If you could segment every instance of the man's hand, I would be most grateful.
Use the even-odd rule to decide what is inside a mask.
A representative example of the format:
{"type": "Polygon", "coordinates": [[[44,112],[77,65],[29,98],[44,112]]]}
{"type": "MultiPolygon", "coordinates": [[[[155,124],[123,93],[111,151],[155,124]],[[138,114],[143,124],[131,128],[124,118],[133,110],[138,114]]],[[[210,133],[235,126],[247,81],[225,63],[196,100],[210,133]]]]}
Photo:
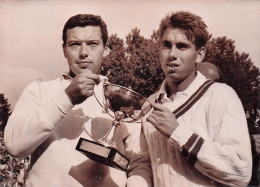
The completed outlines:
{"type": "Polygon", "coordinates": [[[94,94],[94,85],[100,82],[99,75],[92,73],[92,71],[88,70],[85,71],[79,74],[74,77],[71,83],[65,90],[65,91],[73,105],[79,104],[85,101],[86,99],[94,94]]]}
{"type": "Polygon", "coordinates": [[[172,112],[165,107],[160,104],[153,104],[153,106],[154,110],[152,112],[148,118],[147,116],[147,121],[151,123],[156,129],[168,138],[169,138],[175,129],[177,128],[178,124],[176,120],[176,118],[172,112]]]}

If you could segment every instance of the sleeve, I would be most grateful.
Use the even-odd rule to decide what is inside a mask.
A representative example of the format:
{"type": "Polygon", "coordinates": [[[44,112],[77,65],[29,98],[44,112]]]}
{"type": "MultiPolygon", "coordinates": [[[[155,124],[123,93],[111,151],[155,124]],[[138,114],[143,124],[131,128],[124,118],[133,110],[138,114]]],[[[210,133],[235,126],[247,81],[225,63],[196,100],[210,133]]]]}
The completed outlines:
{"type": "Polygon", "coordinates": [[[194,165],[200,172],[214,180],[221,183],[232,186],[246,186],[250,181],[252,170],[252,161],[250,140],[246,121],[242,105],[236,93],[230,88],[226,91],[228,92],[216,93],[220,96],[213,95],[212,100],[217,97],[216,102],[213,101],[207,113],[207,122],[213,124],[217,124],[218,128],[214,128],[215,134],[213,138],[205,138],[193,132],[184,125],[179,125],[169,139],[169,143],[178,148],[182,153],[184,157],[190,161],[190,164],[194,165]]]}
{"type": "Polygon", "coordinates": [[[132,123],[128,125],[130,126],[129,130],[129,135],[126,140],[125,144],[126,148],[125,150],[126,155],[130,160],[130,162],[127,173],[128,177],[127,182],[127,186],[130,187],[142,186],[143,187],[151,187],[152,185],[152,171],[149,152],[147,143],[141,128],[141,124],[139,123],[132,123]]]}
{"type": "MultiPolygon", "coordinates": [[[[72,107],[72,105],[64,90],[59,91],[50,98],[48,99],[44,96],[42,89],[42,82],[37,81],[31,83],[25,88],[18,101],[11,115],[5,128],[4,137],[6,148],[10,154],[17,157],[21,157],[30,154],[44,141],[48,138],[57,124],[66,114],[72,107]]],[[[56,88],[53,88],[53,92],[56,88]]]]}

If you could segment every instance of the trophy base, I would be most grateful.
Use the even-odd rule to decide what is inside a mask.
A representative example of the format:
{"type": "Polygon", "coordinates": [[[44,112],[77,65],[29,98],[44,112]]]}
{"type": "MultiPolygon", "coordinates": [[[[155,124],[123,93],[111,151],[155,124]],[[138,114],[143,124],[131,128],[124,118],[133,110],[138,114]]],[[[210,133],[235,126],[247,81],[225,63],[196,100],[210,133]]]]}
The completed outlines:
{"type": "Polygon", "coordinates": [[[119,169],[123,171],[127,171],[127,168],[129,164],[130,160],[121,153],[116,149],[114,147],[106,146],[100,143],[93,141],[88,140],[83,138],[80,138],[76,147],[76,149],[84,154],[89,158],[94,161],[107,165],[114,168],[119,169]]]}

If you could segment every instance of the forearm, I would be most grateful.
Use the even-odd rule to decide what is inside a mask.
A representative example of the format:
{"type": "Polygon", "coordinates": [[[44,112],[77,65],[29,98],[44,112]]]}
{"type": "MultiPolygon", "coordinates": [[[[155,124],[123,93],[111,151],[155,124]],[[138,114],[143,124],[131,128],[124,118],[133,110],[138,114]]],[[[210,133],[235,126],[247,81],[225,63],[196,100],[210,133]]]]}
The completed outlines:
{"type": "Polygon", "coordinates": [[[232,186],[246,186],[250,179],[251,175],[251,170],[252,164],[251,157],[250,144],[249,139],[245,132],[240,132],[241,136],[235,137],[230,136],[225,139],[217,139],[213,140],[208,137],[202,137],[199,135],[190,131],[189,129],[183,126],[179,126],[176,130],[172,135],[169,141],[170,144],[178,148],[182,153],[185,158],[190,161],[190,164],[194,165],[200,172],[218,182],[232,186]]]}
{"type": "Polygon", "coordinates": [[[148,187],[152,186],[152,173],[150,157],[149,153],[148,146],[143,133],[141,130],[141,125],[139,124],[131,124],[134,130],[131,133],[126,142],[126,154],[127,156],[130,160],[130,164],[128,169],[128,173],[127,186],[130,187],[141,186],[148,187]]]}
{"type": "Polygon", "coordinates": [[[57,123],[62,117],[56,109],[55,111],[55,106],[51,100],[50,103],[46,103],[44,106],[40,106],[26,111],[15,111],[11,116],[6,127],[5,132],[5,141],[7,149],[12,155],[17,156],[23,156],[30,153],[34,151],[34,149],[46,139],[47,139],[53,129],[55,123],[57,123]],[[52,115],[56,115],[55,117],[52,115]]]}
{"type": "MultiPolygon", "coordinates": [[[[221,183],[226,184],[232,186],[247,186],[251,178],[252,168],[252,158],[249,144],[239,145],[221,145],[218,143],[209,141],[205,141],[200,150],[197,156],[198,160],[195,165],[196,168],[206,175],[215,180],[221,183]]],[[[241,136],[241,140],[246,142],[248,141],[241,136]]]]}
{"type": "Polygon", "coordinates": [[[8,121],[5,131],[5,142],[7,149],[12,155],[20,157],[31,153],[44,141],[48,138],[53,131],[58,122],[65,116],[59,107],[61,98],[60,94],[55,95],[49,99],[46,99],[43,103],[42,96],[39,90],[38,85],[32,83],[23,93],[20,98],[13,112],[8,121]]]}
{"type": "Polygon", "coordinates": [[[139,186],[148,187],[152,186],[152,171],[148,152],[145,153],[137,155],[135,155],[137,159],[139,156],[139,159],[134,161],[136,163],[133,163],[130,169],[128,174],[127,185],[128,187],[132,187],[139,186]]]}

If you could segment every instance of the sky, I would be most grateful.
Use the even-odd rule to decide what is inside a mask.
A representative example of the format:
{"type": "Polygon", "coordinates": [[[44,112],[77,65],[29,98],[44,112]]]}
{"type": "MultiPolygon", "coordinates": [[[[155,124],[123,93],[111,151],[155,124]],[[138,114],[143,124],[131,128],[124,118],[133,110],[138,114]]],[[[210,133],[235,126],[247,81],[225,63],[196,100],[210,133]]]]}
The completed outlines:
{"type": "Polygon", "coordinates": [[[61,72],[66,72],[68,69],[67,62],[63,55],[62,46],[62,31],[64,24],[70,17],[80,13],[87,13],[99,15],[103,18],[107,25],[109,34],[117,34],[120,38],[125,39],[125,36],[130,33],[133,28],[137,27],[143,36],[149,38],[153,30],[158,29],[160,20],[173,11],[183,10],[191,12],[200,16],[204,21],[208,27],[208,31],[215,37],[220,37],[224,36],[235,41],[236,51],[248,53],[254,65],[260,68],[260,1],[254,0],[249,0],[245,1],[239,0],[188,0],[184,1],[178,0],[91,0],[80,1],[78,0],[68,1],[55,0],[29,1],[12,1],[0,0],[0,93],[4,93],[9,102],[13,108],[25,86],[29,83],[37,79],[46,80],[50,80],[59,76],[61,72]]]}

